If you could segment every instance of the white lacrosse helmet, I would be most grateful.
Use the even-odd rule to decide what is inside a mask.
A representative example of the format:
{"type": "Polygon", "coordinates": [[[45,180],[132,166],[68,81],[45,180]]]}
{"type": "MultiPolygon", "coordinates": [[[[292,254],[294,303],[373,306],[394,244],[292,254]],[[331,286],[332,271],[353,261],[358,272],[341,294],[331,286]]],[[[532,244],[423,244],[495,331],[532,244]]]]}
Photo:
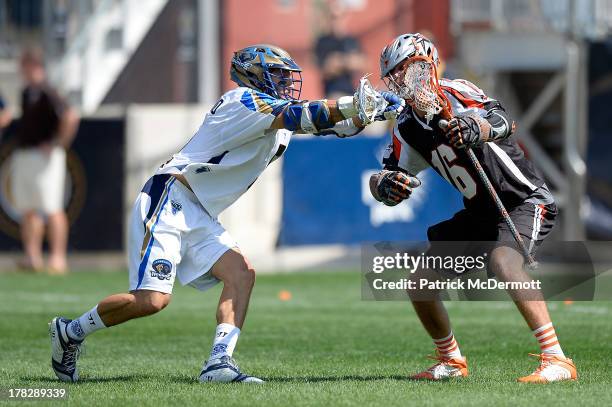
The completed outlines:
{"type": "Polygon", "coordinates": [[[399,36],[382,50],[380,62],[381,77],[389,89],[403,98],[412,106],[424,112],[428,121],[443,108],[438,96],[437,70],[440,64],[438,51],[432,42],[420,33],[407,33],[399,36]],[[395,68],[405,63],[406,68],[398,71],[395,68]]]}
{"type": "Polygon", "coordinates": [[[440,62],[438,52],[434,44],[426,37],[419,33],[407,33],[398,36],[388,45],[383,49],[380,59],[380,64],[381,78],[383,79],[397,66],[406,59],[417,56],[424,57],[432,61],[438,69],[440,62]]]}

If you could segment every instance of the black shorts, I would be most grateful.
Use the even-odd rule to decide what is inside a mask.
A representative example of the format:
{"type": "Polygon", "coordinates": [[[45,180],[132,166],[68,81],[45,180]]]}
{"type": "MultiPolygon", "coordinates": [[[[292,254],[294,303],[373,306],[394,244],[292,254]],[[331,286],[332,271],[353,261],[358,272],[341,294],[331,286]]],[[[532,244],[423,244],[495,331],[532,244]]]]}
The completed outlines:
{"type": "MultiPolygon", "coordinates": [[[[495,242],[499,245],[507,245],[513,247],[518,247],[507,225],[501,216],[488,214],[481,214],[463,209],[455,214],[452,218],[430,227],[427,232],[429,241],[495,242]]],[[[510,216],[530,253],[535,253],[536,248],[540,245],[553,228],[558,209],[554,203],[545,205],[526,202],[509,210],[510,216]]]]}

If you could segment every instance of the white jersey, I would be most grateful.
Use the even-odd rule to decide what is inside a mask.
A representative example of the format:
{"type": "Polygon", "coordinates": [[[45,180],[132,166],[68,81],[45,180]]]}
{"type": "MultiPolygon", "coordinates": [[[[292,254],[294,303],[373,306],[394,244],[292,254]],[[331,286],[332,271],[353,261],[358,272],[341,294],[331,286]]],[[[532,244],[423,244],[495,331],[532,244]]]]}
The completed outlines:
{"type": "Polygon", "coordinates": [[[245,87],[240,87],[226,92],[205,117],[201,126],[188,143],[168,162],[158,169],[157,174],[183,174],[200,202],[209,214],[215,217],[237,200],[251,186],[270,163],[283,154],[289,142],[292,132],[288,130],[278,130],[268,129],[278,113],[290,102],[285,100],[275,99],[268,95],[245,87]]]}

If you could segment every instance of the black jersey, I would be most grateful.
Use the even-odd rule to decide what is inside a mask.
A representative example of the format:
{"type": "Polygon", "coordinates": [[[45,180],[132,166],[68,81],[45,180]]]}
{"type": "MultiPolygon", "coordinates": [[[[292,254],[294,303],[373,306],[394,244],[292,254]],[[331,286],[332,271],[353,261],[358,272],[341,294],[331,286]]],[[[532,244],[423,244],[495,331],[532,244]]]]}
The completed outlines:
{"type": "MultiPolygon", "coordinates": [[[[386,169],[399,169],[414,175],[429,165],[463,194],[465,209],[497,213],[496,207],[467,154],[466,150],[453,147],[439,126],[440,116],[435,115],[428,124],[407,108],[400,116],[393,132],[392,143],[387,150],[383,162],[386,169]]],[[[512,137],[497,141],[484,143],[473,150],[504,204],[509,210],[521,204],[536,193],[539,188],[544,185],[544,181],[536,172],[533,165],[525,156],[522,150],[512,137]]],[[[501,109],[499,102],[486,96],[483,91],[467,81],[441,79],[440,84],[452,106],[454,114],[462,113],[472,110],[484,117],[492,108],[501,109]]]]}

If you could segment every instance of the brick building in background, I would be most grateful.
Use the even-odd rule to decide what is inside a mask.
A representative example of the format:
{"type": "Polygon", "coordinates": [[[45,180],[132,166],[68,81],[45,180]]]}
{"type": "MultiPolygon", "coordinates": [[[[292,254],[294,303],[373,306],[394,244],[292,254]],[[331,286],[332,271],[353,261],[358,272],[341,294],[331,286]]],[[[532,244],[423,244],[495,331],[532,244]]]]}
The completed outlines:
{"type": "MultiPolygon", "coordinates": [[[[312,48],[321,25],[321,16],[325,11],[324,1],[304,0],[259,0],[256,7],[239,0],[226,0],[221,2],[221,19],[222,61],[223,67],[221,71],[222,89],[226,90],[234,86],[228,77],[230,59],[233,51],[254,43],[272,43],[288,50],[302,68],[304,84],[302,97],[306,99],[320,98],[322,94],[321,81],[312,48]]],[[[438,47],[444,57],[448,58],[453,50],[449,28],[449,0],[432,0],[427,2],[412,0],[346,0],[340,2],[345,4],[347,9],[345,17],[348,31],[359,39],[367,58],[366,73],[372,73],[374,84],[382,85],[378,79],[380,51],[388,42],[401,33],[428,30],[435,36],[438,47]]]]}

